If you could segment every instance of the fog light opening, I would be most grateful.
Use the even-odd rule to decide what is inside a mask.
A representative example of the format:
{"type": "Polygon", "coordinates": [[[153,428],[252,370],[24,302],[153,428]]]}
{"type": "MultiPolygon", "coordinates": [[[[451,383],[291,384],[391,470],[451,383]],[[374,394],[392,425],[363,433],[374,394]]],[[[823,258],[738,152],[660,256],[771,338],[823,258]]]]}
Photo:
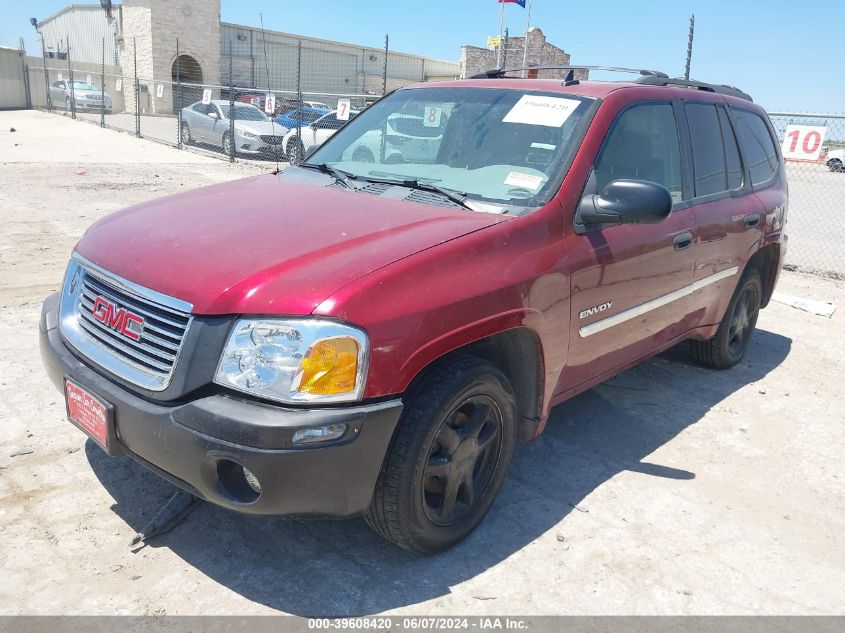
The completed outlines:
{"type": "Polygon", "coordinates": [[[230,460],[220,460],[217,464],[217,477],[222,490],[232,499],[237,502],[246,504],[255,502],[261,494],[261,485],[256,475],[238,463],[230,460]]]}
{"type": "Polygon", "coordinates": [[[348,429],[347,424],[343,423],[339,423],[304,429],[301,429],[295,432],[292,440],[293,444],[298,445],[327,442],[339,439],[343,437],[348,429]]]}

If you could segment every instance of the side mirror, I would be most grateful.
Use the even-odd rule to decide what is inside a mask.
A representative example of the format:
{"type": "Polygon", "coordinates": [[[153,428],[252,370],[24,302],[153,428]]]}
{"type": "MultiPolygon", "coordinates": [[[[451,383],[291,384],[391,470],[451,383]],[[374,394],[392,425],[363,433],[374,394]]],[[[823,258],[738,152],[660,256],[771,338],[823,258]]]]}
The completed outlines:
{"type": "Polygon", "coordinates": [[[672,208],[672,200],[670,192],[663,186],[649,181],[618,179],[610,182],[601,195],[588,195],[581,199],[576,215],[576,224],[586,228],[599,225],[650,223],[659,223],[670,215],[672,208]]]}
{"type": "Polygon", "coordinates": [[[219,119],[219,116],[217,112],[209,112],[208,115],[208,117],[212,119],[217,120],[219,119]]]}

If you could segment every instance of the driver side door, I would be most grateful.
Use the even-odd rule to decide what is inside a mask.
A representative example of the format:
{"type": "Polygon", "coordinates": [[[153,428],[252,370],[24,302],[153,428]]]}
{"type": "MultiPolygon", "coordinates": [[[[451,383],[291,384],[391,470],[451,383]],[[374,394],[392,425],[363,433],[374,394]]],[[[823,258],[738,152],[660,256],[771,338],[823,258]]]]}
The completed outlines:
{"type": "Polygon", "coordinates": [[[606,136],[584,194],[602,193],[609,183],[618,179],[648,180],[665,186],[672,196],[673,210],[668,218],[656,224],[627,224],[599,227],[571,237],[571,328],[568,361],[557,392],[562,393],[600,377],[606,378],[621,367],[651,353],[668,341],[693,328],[697,320],[691,299],[695,257],[693,246],[697,232],[684,177],[681,131],[684,120],[676,110],[677,104],[667,101],[650,101],[628,105],[618,113],[606,136]]]}

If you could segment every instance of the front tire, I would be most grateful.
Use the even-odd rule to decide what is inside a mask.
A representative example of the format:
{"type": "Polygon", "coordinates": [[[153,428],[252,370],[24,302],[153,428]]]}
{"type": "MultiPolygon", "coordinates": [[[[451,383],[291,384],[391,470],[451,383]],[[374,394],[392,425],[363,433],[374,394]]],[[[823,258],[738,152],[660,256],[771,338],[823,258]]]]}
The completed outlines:
{"type": "Polygon", "coordinates": [[[742,360],[749,346],[758,318],[762,297],[762,285],[759,272],[752,267],[742,277],[729,304],[715,336],[705,341],[690,340],[690,347],[693,358],[700,364],[716,369],[727,369],[734,366],[742,360]]]}
{"type": "Polygon", "coordinates": [[[305,149],[301,141],[297,138],[292,140],[292,144],[288,152],[288,161],[290,165],[298,165],[305,160],[305,149]]]}
{"type": "Polygon", "coordinates": [[[512,387],[500,370],[488,362],[471,356],[458,356],[444,363],[409,395],[365,518],[369,526],[386,539],[407,550],[424,554],[435,553],[449,548],[466,538],[480,523],[492,505],[502,486],[511,462],[516,439],[516,408],[512,387]]]}
{"type": "Polygon", "coordinates": [[[222,151],[227,157],[232,155],[232,143],[231,138],[228,132],[223,134],[222,141],[222,151]]]}

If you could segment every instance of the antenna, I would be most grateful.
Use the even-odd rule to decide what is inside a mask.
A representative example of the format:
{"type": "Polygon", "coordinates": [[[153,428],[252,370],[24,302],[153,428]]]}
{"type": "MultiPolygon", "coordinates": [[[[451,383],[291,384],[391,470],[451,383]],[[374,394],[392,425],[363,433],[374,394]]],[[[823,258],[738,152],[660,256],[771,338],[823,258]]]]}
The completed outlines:
{"type": "MultiPolygon", "coordinates": [[[[269,64],[267,52],[267,45],[263,19],[263,13],[259,13],[261,26],[262,41],[265,59],[265,70],[267,85],[267,92],[268,96],[271,94],[269,72],[269,64]]],[[[278,153],[278,149],[279,145],[274,143],[273,146],[273,151],[276,167],[276,173],[280,172],[278,153]]],[[[275,110],[270,114],[271,122],[271,129],[273,137],[276,138],[275,127],[275,110]]],[[[265,109],[266,107],[266,100],[265,102],[265,109]]]]}
{"type": "Polygon", "coordinates": [[[688,44],[684,79],[689,81],[690,77],[691,63],[693,49],[693,45],[695,26],[695,17],[693,13],[691,16],[689,29],[688,44]]]}

